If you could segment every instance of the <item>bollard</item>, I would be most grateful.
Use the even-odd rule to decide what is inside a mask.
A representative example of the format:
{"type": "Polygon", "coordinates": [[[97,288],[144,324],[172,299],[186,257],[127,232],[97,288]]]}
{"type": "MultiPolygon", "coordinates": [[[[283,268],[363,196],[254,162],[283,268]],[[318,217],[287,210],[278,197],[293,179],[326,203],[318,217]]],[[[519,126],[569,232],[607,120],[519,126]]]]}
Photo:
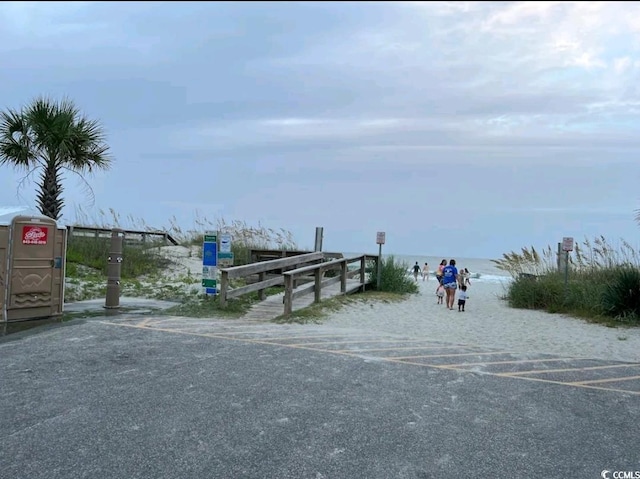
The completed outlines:
{"type": "Polygon", "coordinates": [[[107,284],[105,308],[112,309],[119,307],[120,289],[121,269],[123,258],[124,231],[117,228],[112,229],[111,242],[109,254],[107,259],[108,263],[107,268],[107,284]]]}

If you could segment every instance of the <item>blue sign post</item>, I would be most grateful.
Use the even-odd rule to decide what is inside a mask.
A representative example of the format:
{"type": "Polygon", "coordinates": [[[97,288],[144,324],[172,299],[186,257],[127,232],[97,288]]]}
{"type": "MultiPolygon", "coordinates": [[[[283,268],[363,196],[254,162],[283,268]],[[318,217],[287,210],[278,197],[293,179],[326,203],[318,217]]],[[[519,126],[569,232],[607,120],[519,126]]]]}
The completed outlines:
{"type": "Polygon", "coordinates": [[[205,233],[203,243],[203,274],[202,285],[205,289],[205,293],[213,295],[217,294],[217,266],[218,262],[217,235],[214,233],[205,233]]]}

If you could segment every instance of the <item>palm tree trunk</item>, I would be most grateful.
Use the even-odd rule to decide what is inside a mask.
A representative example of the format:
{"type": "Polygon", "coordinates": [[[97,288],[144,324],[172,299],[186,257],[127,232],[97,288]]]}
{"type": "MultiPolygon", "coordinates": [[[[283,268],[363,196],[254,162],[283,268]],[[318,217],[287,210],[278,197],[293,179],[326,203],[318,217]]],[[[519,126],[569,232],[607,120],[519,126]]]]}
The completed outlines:
{"type": "Polygon", "coordinates": [[[61,213],[64,203],[61,197],[63,189],[60,179],[61,167],[55,162],[50,162],[46,164],[41,176],[40,188],[36,198],[40,211],[43,215],[51,218],[57,221],[61,218],[61,213]]]}

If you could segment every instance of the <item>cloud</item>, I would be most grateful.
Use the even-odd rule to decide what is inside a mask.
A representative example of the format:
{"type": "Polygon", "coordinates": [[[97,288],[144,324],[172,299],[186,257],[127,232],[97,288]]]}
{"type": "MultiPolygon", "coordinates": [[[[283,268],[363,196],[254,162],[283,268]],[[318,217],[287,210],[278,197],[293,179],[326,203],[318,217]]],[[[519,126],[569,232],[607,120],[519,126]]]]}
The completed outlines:
{"type": "MultiPolygon", "coordinates": [[[[361,205],[359,221],[374,224],[384,218],[398,228],[417,217],[425,236],[434,220],[423,221],[426,214],[441,218],[437,200],[448,194],[457,228],[469,221],[468,231],[455,239],[462,247],[484,227],[488,244],[565,227],[564,222],[581,211],[591,213],[609,229],[614,218],[622,224],[624,204],[632,211],[633,171],[640,145],[640,4],[616,2],[368,2],[365,8],[354,2],[128,2],[114,8],[109,2],[61,3],[0,2],[0,47],[6,67],[0,71],[4,97],[14,108],[43,93],[55,96],[72,95],[84,112],[103,121],[116,161],[96,192],[104,202],[147,209],[149,215],[184,215],[191,207],[297,224],[324,222],[344,227],[341,204],[361,205]]],[[[8,180],[0,194],[14,187],[8,180]]]]}
{"type": "Polygon", "coordinates": [[[305,144],[314,149],[345,144],[353,151],[381,143],[381,148],[397,147],[398,152],[421,148],[460,150],[466,148],[512,148],[516,157],[520,148],[529,148],[533,142],[541,148],[574,148],[617,142],[636,148],[635,134],[617,126],[636,122],[636,103],[640,100],[638,60],[638,31],[633,12],[640,13],[640,5],[601,2],[401,2],[397,5],[385,4],[385,8],[394,12],[382,27],[374,20],[369,26],[318,37],[323,40],[266,56],[249,65],[245,72],[264,92],[285,93],[287,99],[271,106],[272,115],[249,119],[213,120],[186,124],[167,137],[171,146],[185,149],[286,148],[305,144]],[[596,129],[605,130],[601,139],[587,137],[596,129]],[[625,20],[611,27],[611,22],[624,16],[625,20]]]}

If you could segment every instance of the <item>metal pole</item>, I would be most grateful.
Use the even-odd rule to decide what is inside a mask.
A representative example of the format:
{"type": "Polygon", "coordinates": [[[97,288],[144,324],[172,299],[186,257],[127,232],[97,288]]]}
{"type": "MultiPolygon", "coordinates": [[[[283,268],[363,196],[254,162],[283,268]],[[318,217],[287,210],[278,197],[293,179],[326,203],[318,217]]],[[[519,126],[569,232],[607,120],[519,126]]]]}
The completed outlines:
{"type": "Polygon", "coordinates": [[[121,269],[123,258],[122,254],[123,250],[124,231],[115,227],[112,231],[110,251],[107,259],[108,263],[107,268],[107,286],[105,308],[112,309],[119,307],[120,289],[121,269]]]}
{"type": "Polygon", "coordinates": [[[568,278],[569,266],[568,268],[569,260],[569,251],[565,251],[565,276],[564,280],[565,284],[565,295],[568,291],[568,278]]]}
{"type": "Polygon", "coordinates": [[[380,290],[381,284],[381,280],[382,260],[382,244],[379,244],[379,252],[377,264],[377,289],[380,290]]]}

